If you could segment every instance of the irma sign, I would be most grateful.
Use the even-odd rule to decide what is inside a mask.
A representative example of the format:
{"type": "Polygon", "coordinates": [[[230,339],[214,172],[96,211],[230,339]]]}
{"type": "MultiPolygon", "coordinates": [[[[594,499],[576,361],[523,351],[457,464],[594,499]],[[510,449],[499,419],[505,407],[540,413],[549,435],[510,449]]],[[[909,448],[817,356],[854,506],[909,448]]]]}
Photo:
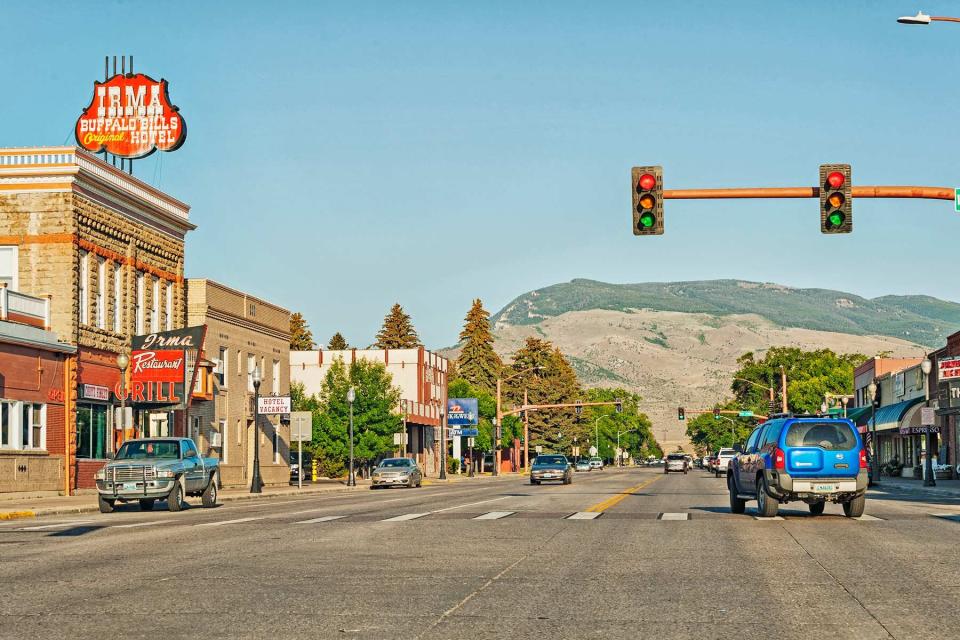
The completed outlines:
{"type": "Polygon", "coordinates": [[[166,80],[155,80],[144,74],[118,74],[103,82],[95,82],[93,97],[90,104],[81,114],[75,125],[75,137],[81,147],[94,153],[104,151],[122,158],[143,158],[156,150],[173,151],[180,147],[186,139],[186,126],[177,107],[171,104],[168,94],[168,84],[166,80]]]}

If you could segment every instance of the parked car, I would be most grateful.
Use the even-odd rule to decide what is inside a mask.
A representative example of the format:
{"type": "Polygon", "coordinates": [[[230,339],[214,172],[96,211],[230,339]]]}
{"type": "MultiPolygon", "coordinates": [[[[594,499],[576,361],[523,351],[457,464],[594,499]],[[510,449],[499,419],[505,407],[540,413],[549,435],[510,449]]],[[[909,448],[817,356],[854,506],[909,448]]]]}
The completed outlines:
{"type": "Polygon", "coordinates": [[[414,460],[407,458],[388,458],[381,461],[373,471],[371,479],[371,489],[393,486],[403,486],[409,488],[422,487],[422,474],[414,460]]]}
{"type": "Polygon", "coordinates": [[[727,480],[731,512],[744,513],[746,500],[757,500],[759,516],[775,517],[780,504],[795,501],[806,502],[812,515],[821,515],[827,501],[841,504],[847,517],[860,517],[864,511],[868,476],[866,452],[859,434],[850,419],[810,418],[781,418],[768,421],[753,431],[741,453],[734,457],[727,474],[727,480]]]}
{"type": "Polygon", "coordinates": [[[310,453],[305,451],[303,453],[303,470],[300,469],[299,462],[298,452],[294,450],[290,454],[289,458],[290,470],[290,479],[291,483],[297,483],[299,475],[304,482],[310,481],[312,476],[312,457],[310,453]]]}
{"type": "Polygon", "coordinates": [[[537,485],[544,481],[555,480],[560,481],[564,484],[571,484],[573,480],[573,469],[566,456],[553,454],[541,454],[535,458],[531,465],[530,476],[530,484],[537,485]]]}
{"type": "Polygon", "coordinates": [[[585,459],[581,459],[575,463],[575,471],[580,472],[590,472],[591,468],[589,460],[585,459]]]}
{"type": "Polygon", "coordinates": [[[666,463],[664,467],[664,473],[677,472],[687,473],[688,469],[688,464],[687,457],[683,454],[669,454],[666,459],[666,463]]]}
{"type": "Polygon", "coordinates": [[[591,470],[596,469],[603,471],[604,467],[604,463],[601,457],[590,457],[589,462],[591,470]]]}
{"type": "Polygon", "coordinates": [[[714,472],[716,465],[716,455],[711,455],[707,457],[707,465],[706,469],[710,472],[714,472]]]}
{"type": "Polygon", "coordinates": [[[709,469],[709,461],[710,457],[708,456],[703,456],[700,460],[700,468],[703,469],[709,469]]]}
{"type": "Polygon", "coordinates": [[[111,513],[117,502],[138,501],[142,510],[152,510],[156,500],[166,500],[169,511],[176,512],[184,508],[184,496],[200,496],[204,507],[212,507],[216,505],[219,480],[219,459],[210,457],[201,457],[193,441],[188,438],[150,438],[129,440],[122,445],[112,460],[95,474],[99,508],[102,513],[111,513]]]}
{"type": "Polygon", "coordinates": [[[720,477],[726,473],[729,462],[737,453],[736,449],[732,448],[721,448],[717,453],[715,457],[714,468],[715,477],[720,477]]]}

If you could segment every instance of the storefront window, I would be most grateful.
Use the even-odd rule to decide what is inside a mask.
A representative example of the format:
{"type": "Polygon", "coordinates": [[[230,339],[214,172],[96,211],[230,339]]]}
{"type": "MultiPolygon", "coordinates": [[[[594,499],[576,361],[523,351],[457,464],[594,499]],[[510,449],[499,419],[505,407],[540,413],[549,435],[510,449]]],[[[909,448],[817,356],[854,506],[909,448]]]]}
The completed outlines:
{"type": "Polygon", "coordinates": [[[94,459],[105,459],[107,451],[107,438],[108,434],[107,415],[108,407],[104,405],[88,404],[77,404],[77,458],[94,459]]]}
{"type": "Polygon", "coordinates": [[[13,407],[12,403],[4,402],[0,402],[0,447],[8,448],[12,447],[12,426],[11,411],[13,407]]]}

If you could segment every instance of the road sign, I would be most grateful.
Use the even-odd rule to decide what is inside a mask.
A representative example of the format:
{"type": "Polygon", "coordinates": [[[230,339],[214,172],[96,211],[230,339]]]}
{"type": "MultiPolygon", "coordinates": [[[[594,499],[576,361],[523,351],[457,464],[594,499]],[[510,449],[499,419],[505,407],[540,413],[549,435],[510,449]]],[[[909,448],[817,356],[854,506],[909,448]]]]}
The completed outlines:
{"type": "Polygon", "coordinates": [[[535,448],[536,453],[542,453],[543,449],[544,448],[540,445],[537,445],[535,448]]]}
{"type": "Polygon", "coordinates": [[[579,446],[575,446],[573,447],[572,448],[572,455],[578,457],[580,456],[580,448],[579,446]]]}
{"type": "Polygon", "coordinates": [[[477,437],[479,432],[477,428],[448,428],[448,438],[461,437],[477,437]]]}
{"type": "Polygon", "coordinates": [[[595,446],[591,446],[589,450],[590,456],[596,456],[598,451],[596,447],[595,446]]]}
{"type": "Polygon", "coordinates": [[[754,413],[750,410],[741,410],[743,411],[739,411],[738,416],[741,417],[753,417],[754,413]]]}
{"type": "Polygon", "coordinates": [[[927,427],[934,426],[935,422],[935,410],[931,407],[922,407],[920,411],[921,411],[921,426],[927,427]]]}
{"type": "Polygon", "coordinates": [[[960,212],[960,188],[956,188],[955,191],[955,210],[956,212],[960,212]]]}
{"type": "Polygon", "coordinates": [[[309,411],[298,411],[290,413],[291,433],[291,442],[310,442],[312,439],[312,413],[309,411]]]}

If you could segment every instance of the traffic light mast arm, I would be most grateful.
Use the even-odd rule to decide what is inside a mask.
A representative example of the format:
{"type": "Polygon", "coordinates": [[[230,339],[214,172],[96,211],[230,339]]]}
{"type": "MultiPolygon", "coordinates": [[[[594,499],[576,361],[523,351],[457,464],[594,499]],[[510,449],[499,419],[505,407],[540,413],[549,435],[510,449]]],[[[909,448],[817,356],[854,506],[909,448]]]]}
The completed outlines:
{"type": "MultiPolygon", "coordinates": [[[[819,198],[820,192],[819,187],[759,187],[753,188],[707,189],[685,189],[663,190],[663,199],[698,199],[803,198],[819,198]]],[[[853,198],[909,198],[954,200],[955,192],[954,188],[921,186],[853,186],[851,190],[853,198]]]]}
{"type": "Polygon", "coordinates": [[[570,408],[594,406],[615,406],[623,403],[615,401],[607,402],[594,402],[572,403],[542,404],[535,404],[523,405],[508,411],[501,411],[502,416],[517,415],[524,411],[533,411],[546,409],[563,408],[570,408]]]}
{"type": "MultiPolygon", "coordinates": [[[[690,414],[715,414],[715,409],[685,409],[685,413],[690,414]]],[[[731,410],[721,410],[718,412],[722,415],[732,415],[740,417],[740,412],[731,410]]],[[[767,421],[768,416],[760,414],[754,413],[748,417],[759,419],[763,421],[767,421]]]]}

